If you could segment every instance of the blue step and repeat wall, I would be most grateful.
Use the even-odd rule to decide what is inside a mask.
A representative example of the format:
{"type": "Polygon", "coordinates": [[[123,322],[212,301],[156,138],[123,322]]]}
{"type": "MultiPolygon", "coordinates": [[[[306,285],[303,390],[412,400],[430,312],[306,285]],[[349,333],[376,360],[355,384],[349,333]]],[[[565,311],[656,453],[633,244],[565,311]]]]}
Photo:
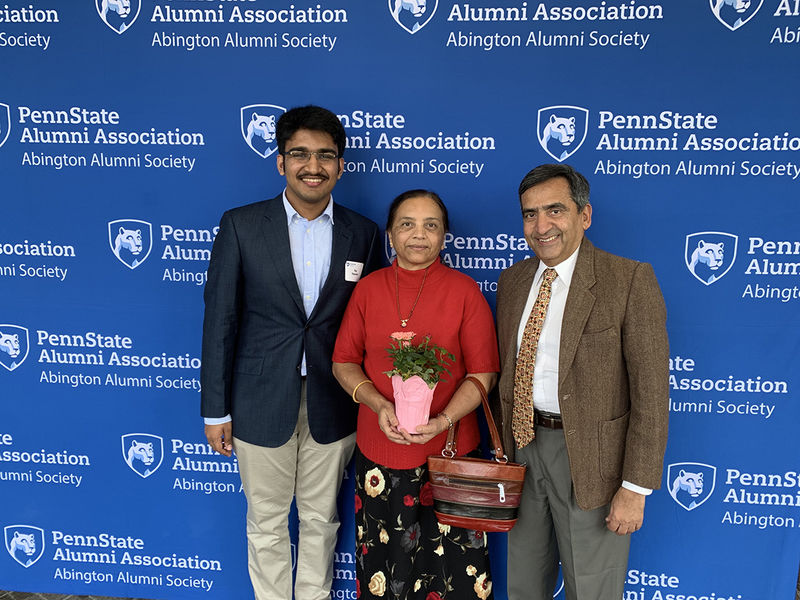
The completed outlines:
{"type": "MultiPolygon", "coordinates": [[[[283,188],[275,166],[274,119],[289,107],[313,102],[333,109],[348,129],[347,171],[335,191],[336,200],[383,223],[390,199],[407,188],[434,188],[450,207],[453,226],[442,255],[447,264],[474,277],[493,306],[500,270],[528,256],[515,191],[524,172],[543,162],[569,162],[591,180],[595,220],[588,235],[600,248],[653,264],[669,305],[671,424],[662,488],[647,501],[645,527],[634,537],[624,600],[771,600],[792,598],[800,556],[800,466],[798,444],[800,365],[800,200],[800,4],[795,0],[585,0],[579,1],[453,0],[8,0],[0,4],[0,383],[2,394],[0,429],[0,589],[172,599],[236,599],[252,597],[245,564],[244,509],[236,461],[211,454],[198,415],[202,292],[211,247],[222,210],[273,196],[283,188]]],[[[352,478],[342,492],[343,529],[335,563],[334,599],[355,598],[352,478]]],[[[495,598],[505,600],[503,537],[492,537],[495,598]]],[[[473,590],[458,590],[452,598],[473,598],[473,590]]]]}

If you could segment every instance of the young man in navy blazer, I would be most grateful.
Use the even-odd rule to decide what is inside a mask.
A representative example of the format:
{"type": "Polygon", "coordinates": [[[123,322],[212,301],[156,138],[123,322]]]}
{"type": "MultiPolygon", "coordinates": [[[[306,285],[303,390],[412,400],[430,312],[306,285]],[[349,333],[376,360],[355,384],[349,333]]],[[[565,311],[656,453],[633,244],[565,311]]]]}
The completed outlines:
{"type": "Polygon", "coordinates": [[[356,407],[333,378],[331,356],[342,314],[358,279],[380,266],[381,246],[377,224],[334,202],[331,193],[343,170],[346,133],[336,115],[320,107],[307,106],[289,110],[276,122],[277,168],[287,181],[284,191],[275,198],[225,211],[213,247],[206,286],[202,352],[202,411],[207,439],[215,450],[229,457],[235,448],[248,506],[246,518],[250,577],[258,600],[292,599],[292,578],[288,515],[292,499],[296,497],[299,520],[299,538],[294,596],[297,600],[320,600],[330,598],[333,556],[339,524],[336,501],[343,473],[355,444],[356,407]]]}

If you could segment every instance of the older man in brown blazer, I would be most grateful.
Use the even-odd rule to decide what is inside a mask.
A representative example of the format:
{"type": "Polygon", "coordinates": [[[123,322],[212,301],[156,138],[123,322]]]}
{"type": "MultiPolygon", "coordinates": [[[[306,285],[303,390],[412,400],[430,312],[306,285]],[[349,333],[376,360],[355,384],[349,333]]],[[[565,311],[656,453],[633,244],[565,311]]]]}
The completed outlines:
{"type": "Polygon", "coordinates": [[[567,165],[542,165],[527,173],[519,188],[525,238],[537,257],[518,262],[500,275],[497,298],[497,320],[502,368],[497,413],[501,420],[505,448],[528,467],[518,523],[509,535],[508,582],[509,600],[550,600],[561,560],[567,600],[618,600],[623,595],[631,533],[641,528],[646,495],[660,486],[668,420],[668,348],[665,305],[651,266],[613,255],[595,248],[583,234],[591,224],[592,210],[587,179],[567,165]]]}

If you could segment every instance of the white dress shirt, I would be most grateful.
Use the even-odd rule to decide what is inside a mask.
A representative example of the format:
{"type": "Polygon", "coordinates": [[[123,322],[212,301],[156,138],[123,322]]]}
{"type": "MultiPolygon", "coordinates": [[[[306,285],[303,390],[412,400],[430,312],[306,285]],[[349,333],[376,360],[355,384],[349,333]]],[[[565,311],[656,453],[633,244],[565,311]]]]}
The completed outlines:
{"type": "MultiPolygon", "coordinates": [[[[532,389],[533,396],[532,400],[535,410],[556,414],[561,413],[558,397],[559,353],[562,324],[567,297],[578,256],[578,248],[568,258],[553,267],[558,275],[552,283],[550,300],[537,346],[532,389]]],[[[517,353],[519,351],[525,327],[539,292],[544,271],[549,267],[541,261],[535,274],[519,326],[517,338],[517,353]]],[[[622,486],[632,491],[648,496],[653,491],[623,480],[622,486]]]]}

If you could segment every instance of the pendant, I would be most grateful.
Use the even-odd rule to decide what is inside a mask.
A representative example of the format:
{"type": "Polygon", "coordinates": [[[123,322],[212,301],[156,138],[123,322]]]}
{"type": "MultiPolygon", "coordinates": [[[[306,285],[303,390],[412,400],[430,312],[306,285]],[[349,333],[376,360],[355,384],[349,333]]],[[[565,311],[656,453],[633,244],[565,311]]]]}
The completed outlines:
{"type": "Polygon", "coordinates": [[[401,325],[404,329],[407,325],[407,319],[401,319],[401,325]]]}

